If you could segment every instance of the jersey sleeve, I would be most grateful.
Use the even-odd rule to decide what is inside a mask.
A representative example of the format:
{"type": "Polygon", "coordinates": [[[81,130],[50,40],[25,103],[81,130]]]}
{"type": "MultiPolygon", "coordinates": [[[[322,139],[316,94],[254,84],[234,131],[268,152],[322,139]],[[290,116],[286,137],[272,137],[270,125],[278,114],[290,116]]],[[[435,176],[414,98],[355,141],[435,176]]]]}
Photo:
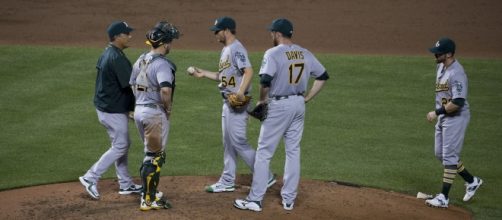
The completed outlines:
{"type": "Polygon", "coordinates": [[[113,71],[117,76],[117,78],[120,84],[121,88],[124,88],[129,87],[129,80],[130,82],[132,68],[130,63],[127,59],[126,57],[120,56],[116,56],[115,59],[111,59],[111,66],[113,67],[113,71]]]}
{"type": "Polygon", "coordinates": [[[309,52],[308,53],[311,60],[311,77],[316,78],[320,76],[324,73],[326,72],[326,71],[325,67],[321,64],[315,56],[309,52]]]}
{"type": "Polygon", "coordinates": [[[273,77],[277,71],[277,66],[276,62],[270,52],[270,50],[266,52],[263,58],[261,66],[259,75],[265,74],[269,75],[273,77]]]}
{"type": "Polygon", "coordinates": [[[247,51],[243,48],[240,48],[236,50],[233,55],[233,60],[236,66],[239,70],[242,69],[246,68],[251,67],[251,64],[249,60],[247,51]]]}
{"type": "Polygon", "coordinates": [[[139,58],[135,63],[132,68],[131,76],[129,82],[130,85],[135,85],[136,83],[136,79],[138,75],[140,70],[139,69],[139,58]]]}
{"type": "Polygon", "coordinates": [[[172,84],[174,79],[171,65],[166,62],[161,62],[163,63],[158,66],[157,76],[156,74],[157,81],[159,85],[162,83],[166,82],[170,84],[172,84]]]}
{"type": "Polygon", "coordinates": [[[465,73],[461,72],[462,73],[456,72],[458,73],[453,74],[449,81],[452,94],[452,99],[461,98],[466,99],[467,97],[467,79],[465,73]]]}

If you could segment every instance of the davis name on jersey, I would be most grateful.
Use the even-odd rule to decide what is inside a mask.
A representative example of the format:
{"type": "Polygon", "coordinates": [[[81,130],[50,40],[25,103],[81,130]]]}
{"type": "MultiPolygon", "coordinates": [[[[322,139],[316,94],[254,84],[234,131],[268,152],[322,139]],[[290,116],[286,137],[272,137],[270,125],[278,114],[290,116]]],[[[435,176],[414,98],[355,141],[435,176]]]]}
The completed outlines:
{"type": "Polygon", "coordinates": [[[288,59],[288,60],[299,59],[304,59],[303,52],[304,51],[286,51],[285,53],[288,59]]]}

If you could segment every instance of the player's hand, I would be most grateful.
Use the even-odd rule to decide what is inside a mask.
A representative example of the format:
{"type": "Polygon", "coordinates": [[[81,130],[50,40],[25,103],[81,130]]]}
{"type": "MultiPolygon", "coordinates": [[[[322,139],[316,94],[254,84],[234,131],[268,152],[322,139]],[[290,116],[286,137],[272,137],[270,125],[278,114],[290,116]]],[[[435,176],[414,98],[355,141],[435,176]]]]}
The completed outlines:
{"type": "Polygon", "coordinates": [[[427,120],[430,122],[434,122],[432,121],[436,120],[437,116],[435,112],[436,111],[432,111],[427,114],[427,120]]]}
{"type": "Polygon", "coordinates": [[[198,68],[194,66],[192,66],[187,69],[187,73],[192,76],[197,78],[201,78],[205,76],[204,75],[201,69],[198,68]]]}
{"type": "Polygon", "coordinates": [[[244,93],[239,91],[239,92],[236,93],[237,99],[240,101],[244,101],[245,100],[245,96],[244,93]]]}

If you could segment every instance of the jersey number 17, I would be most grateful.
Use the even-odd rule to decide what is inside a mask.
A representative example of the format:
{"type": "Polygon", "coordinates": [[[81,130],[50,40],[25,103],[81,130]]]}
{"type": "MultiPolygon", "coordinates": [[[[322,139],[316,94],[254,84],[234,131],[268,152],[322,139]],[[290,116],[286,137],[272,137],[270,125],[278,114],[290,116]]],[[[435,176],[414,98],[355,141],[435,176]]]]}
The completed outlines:
{"type": "Polygon", "coordinates": [[[294,63],[289,66],[289,83],[292,84],[298,84],[299,81],[303,73],[304,67],[304,63],[294,63]]]}

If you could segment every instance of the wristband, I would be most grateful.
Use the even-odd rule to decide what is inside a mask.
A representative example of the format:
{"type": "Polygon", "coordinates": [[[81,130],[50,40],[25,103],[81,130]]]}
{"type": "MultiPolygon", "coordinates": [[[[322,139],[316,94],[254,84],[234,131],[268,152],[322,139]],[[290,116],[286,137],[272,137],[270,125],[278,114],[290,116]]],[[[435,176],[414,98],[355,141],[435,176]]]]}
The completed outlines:
{"type": "Polygon", "coordinates": [[[435,110],[436,115],[438,115],[438,116],[442,114],[446,114],[446,110],[444,106],[442,106],[442,107],[435,110]]]}

